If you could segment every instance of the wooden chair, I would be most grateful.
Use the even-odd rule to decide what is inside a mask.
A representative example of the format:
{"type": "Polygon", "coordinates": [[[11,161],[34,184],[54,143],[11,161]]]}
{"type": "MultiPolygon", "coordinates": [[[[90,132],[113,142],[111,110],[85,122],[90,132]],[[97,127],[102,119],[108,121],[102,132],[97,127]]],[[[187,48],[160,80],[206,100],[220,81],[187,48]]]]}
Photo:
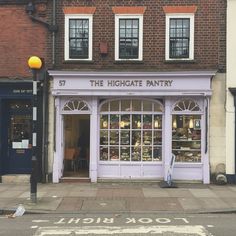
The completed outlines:
{"type": "Polygon", "coordinates": [[[86,148],[86,153],[83,154],[85,155],[80,155],[80,152],[78,152],[78,157],[77,155],[78,161],[78,169],[83,168],[88,168],[89,164],[89,153],[87,149],[86,148]]]}
{"type": "Polygon", "coordinates": [[[65,148],[65,152],[64,159],[65,162],[70,162],[71,168],[74,171],[76,171],[76,148],[65,148]]]}

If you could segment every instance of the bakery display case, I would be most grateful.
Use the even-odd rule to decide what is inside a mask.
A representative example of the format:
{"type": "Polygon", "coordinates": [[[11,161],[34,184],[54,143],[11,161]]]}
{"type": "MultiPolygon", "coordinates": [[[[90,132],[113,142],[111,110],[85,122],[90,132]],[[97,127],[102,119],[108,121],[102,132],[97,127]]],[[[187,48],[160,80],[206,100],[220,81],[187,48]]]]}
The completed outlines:
{"type": "Polygon", "coordinates": [[[200,116],[198,115],[175,115],[173,117],[172,140],[172,153],[176,155],[176,157],[175,161],[178,162],[201,162],[201,137],[200,116]]]}
{"type": "MultiPolygon", "coordinates": [[[[100,116],[100,160],[105,161],[142,161],[146,162],[157,161],[162,161],[162,115],[158,114],[109,114],[107,115],[105,114],[100,116]]],[[[125,107],[125,102],[123,106],[125,107]]]]}

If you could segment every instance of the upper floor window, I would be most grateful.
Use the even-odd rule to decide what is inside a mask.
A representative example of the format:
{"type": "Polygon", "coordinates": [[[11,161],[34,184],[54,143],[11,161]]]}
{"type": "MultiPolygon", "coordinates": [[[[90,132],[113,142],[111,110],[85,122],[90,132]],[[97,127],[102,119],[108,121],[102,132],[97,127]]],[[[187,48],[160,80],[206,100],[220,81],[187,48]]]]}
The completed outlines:
{"type": "Polygon", "coordinates": [[[193,5],[194,6],[164,6],[163,9],[166,15],[166,41],[165,54],[166,60],[194,60],[194,15],[197,10],[197,7],[193,5]]]}
{"type": "Polygon", "coordinates": [[[166,59],[169,60],[176,60],[180,59],[189,60],[193,60],[194,58],[194,15],[192,14],[184,14],[186,15],[180,14],[167,14],[166,17],[166,59]]]}
{"type": "Polygon", "coordinates": [[[115,18],[115,59],[118,60],[142,60],[143,30],[143,16],[141,15],[116,15],[115,18]]]}
{"type": "Polygon", "coordinates": [[[188,18],[170,18],[169,23],[170,21],[169,30],[169,57],[172,58],[189,58],[189,52],[190,32],[190,19],[188,18]]]}
{"type": "Polygon", "coordinates": [[[92,60],[92,19],[93,19],[92,15],[86,15],[68,14],[70,15],[65,15],[65,60],[92,60]]]}

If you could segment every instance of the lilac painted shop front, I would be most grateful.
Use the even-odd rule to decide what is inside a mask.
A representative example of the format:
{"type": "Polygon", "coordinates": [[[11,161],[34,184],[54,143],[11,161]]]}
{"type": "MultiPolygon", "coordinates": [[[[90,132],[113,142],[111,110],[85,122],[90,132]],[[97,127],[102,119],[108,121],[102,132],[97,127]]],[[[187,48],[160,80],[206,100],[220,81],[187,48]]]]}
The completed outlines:
{"type": "MultiPolygon", "coordinates": [[[[151,73],[87,72],[57,71],[49,71],[53,79],[52,95],[55,97],[56,119],[55,129],[56,135],[53,169],[53,181],[57,182],[66,175],[66,156],[69,150],[77,150],[79,135],[84,134],[82,141],[88,138],[88,143],[83,145],[87,147],[86,157],[84,165],[88,165],[88,177],[93,183],[100,179],[166,179],[171,157],[175,154],[175,160],[173,174],[173,179],[180,180],[197,180],[209,184],[208,126],[209,101],[211,94],[211,79],[215,73],[211,71],[207,71],[151,73]],[[86,120],[89,125],[85,130],[86,120]]],[[[75,157],[71,171],[83,173],[80,164],[80,160],[75,157]]]]}

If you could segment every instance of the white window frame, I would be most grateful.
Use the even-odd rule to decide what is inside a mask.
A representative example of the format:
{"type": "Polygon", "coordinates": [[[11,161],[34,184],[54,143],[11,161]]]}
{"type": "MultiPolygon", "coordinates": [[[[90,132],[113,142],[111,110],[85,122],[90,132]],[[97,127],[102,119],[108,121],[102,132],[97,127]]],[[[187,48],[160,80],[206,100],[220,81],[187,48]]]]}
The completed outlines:
{"type": "Polygon", "coordinates": [[[174,14],[170,13],[172,14],[166,14],[166,39],[165,56],[166,60],[194,60],[194,13],[186,13],[174,14]],[[170,19],[173,18],[186,18],[190,20],[190,30],[189,47],[189,58],[170,58],[169,51],[169,46],[170,48],[169,41],[169,27],[170,19]]]}
{"type": "Polygon", "coordinates": [[[64,49],[64,57],[66,61],[70,60],[77,61],[91,61],[92,59],[92,51],[93,45],[92,47],[93,39],[93,15],[91,14],[66,14],[65,17],[65,39],[64,44],[65,42],[64,49]],[[72,19],[88,19],[89,21],[89,39],[88,54],[88,58],[70,58],[69,55],[69,20],[72,19]]]}
{"type": "Polygon", "coordinates": [[[141,14],[116,14],[115,17],[115,60],[118,61],[142,61],[143,59],[143,15],[141,14]],[[134,18],[139,19],[139,47],[138,58],[136,59],[132,59],[134,58],[127,59],[119,58],[119,20],[122,19],[136,19],[134,18]]]}

